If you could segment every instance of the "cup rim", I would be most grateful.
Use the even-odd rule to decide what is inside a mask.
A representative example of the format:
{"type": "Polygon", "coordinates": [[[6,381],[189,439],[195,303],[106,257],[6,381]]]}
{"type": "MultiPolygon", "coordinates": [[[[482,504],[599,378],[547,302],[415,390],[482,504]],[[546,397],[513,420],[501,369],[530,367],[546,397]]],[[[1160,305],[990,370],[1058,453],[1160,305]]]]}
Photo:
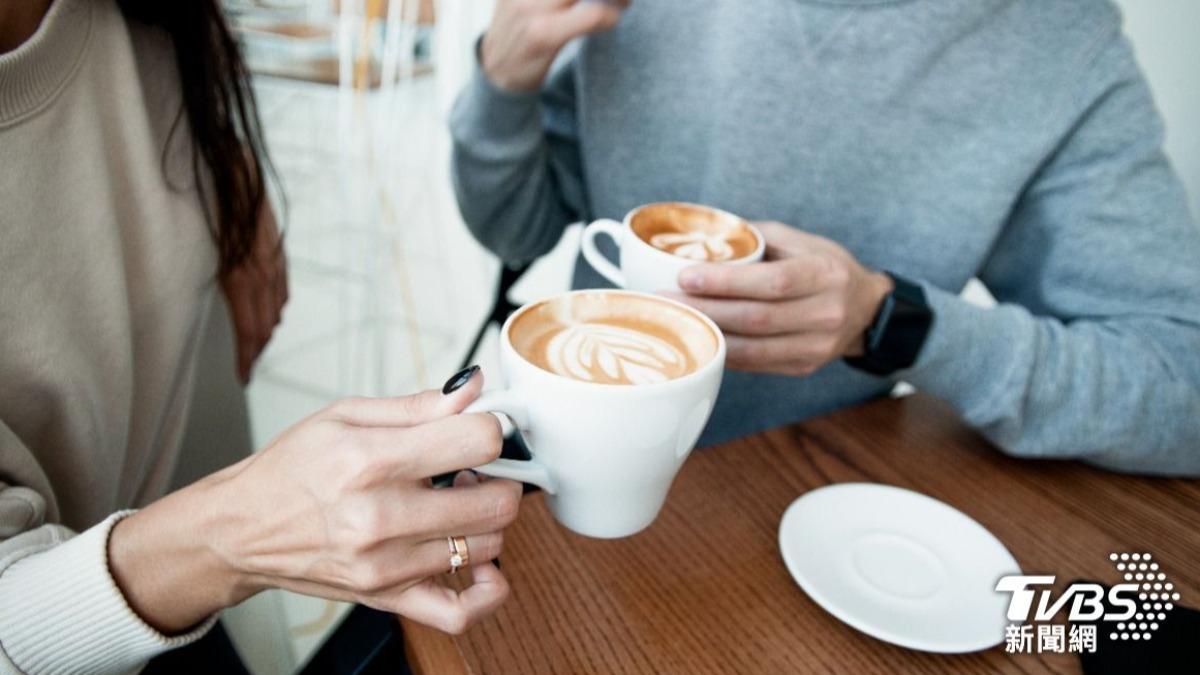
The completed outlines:
{"type": "Polygon", "coordinates": [[[760,230],[756,227],[746,218],[720,208],[708,205],[683,201],[661,201],[644,204],[636,207],[627,213],[621,224],[627,232],[627,238],[635,241],[643,248],[664,259],[689,265],[696,264],[743,265],[761,261],[765,253],[765,238],[760,230]],[[641,238],[632,230],[632,221],[637,214],[646,209],[668,205],[677,205],[713,211],[735,219],[745,223],[754,234],[757,241],[757,247],[749,254],[732,260],[707,262],[680,257],[655,247],[641,238]]]}
{"type": "Polygon", "coordinates": [[[500,341],[502,350],[533,371],[569,386],[593,388],[629,389],[639,391],[658,391],[687,386],[691,381],[701,379],[716,368],[723,371],[726,353],[726,339],[718,325],[702,311],[681,302],[656,294],[612,288],[589,288],[572,290],[543,297],[525,304],[507,318],[500,331],[500,341]],[[690,313],[705,323],[716,337],[716,350],[710,359],[694,371],[680,377],[656,383],[636,385],[612,383],[588,382],[567,377],[540,367],[527,359],[512,346],[509,336],[513,322],[526,312],[537,306],[566,297],[585,294],[625,295],[639,297],[676,306],[690,313]]]}

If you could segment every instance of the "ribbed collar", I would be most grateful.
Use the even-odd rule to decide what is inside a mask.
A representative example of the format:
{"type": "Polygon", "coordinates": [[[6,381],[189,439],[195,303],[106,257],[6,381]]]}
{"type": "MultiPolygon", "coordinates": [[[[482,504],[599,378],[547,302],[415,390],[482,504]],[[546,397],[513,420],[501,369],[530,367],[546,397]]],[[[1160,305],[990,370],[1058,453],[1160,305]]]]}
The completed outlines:
{"type": "Polygon", "coordinates": [[[81,63],[93,30],[93,6],[96,0],[54,0],[35,34],[15,50],[0,55],[0,128],[16,123],[37,112],[52,101],[65,87],[81,63]]]}

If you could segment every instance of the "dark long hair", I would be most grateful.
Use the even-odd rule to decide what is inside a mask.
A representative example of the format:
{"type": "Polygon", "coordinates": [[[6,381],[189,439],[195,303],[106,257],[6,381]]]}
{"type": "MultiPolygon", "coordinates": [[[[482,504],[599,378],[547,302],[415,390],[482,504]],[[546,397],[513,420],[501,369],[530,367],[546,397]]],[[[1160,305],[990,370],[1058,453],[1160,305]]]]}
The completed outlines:
{"type": "Polygon", "coordinates": [[[214,235],[219,256],[219,273],[224,274],[244,261],[250,253],[257,233],[259,214],[267,199],[266,178],[275,175],[266,152],[256,103],[245,62],[223,15],[219,0],[116,0],[126,18],[164,29],[172,40],[182,92],[182,107],[170,134],[176,133],[185,114],[191,132],[193,168],[205,214],[214,235]],[[208,196],[200,162],[208,169],[214,195],[208,196]]]}

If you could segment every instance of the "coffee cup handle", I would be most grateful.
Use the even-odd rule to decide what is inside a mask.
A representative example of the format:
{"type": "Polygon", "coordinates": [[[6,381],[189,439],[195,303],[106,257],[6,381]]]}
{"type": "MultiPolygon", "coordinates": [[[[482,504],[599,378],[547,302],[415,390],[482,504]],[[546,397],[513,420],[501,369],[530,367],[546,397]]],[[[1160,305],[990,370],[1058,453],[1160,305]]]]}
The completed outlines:
{"type": "Polygon", "coordinates": [[[608,234],[620,247],[622,224],[608,219],[601,219],[591,223],[585,228],[582,236],[581,247],[584,257],[595,270],[618,287],[625,288],[627,284],[625,276],[620,269],[609,260],[597,247],[595,243],[596,237],[601,234],[608,234]]]}
{"type": "MultiPolygon", "coordinates": [[[[498,478],[508,479],[536,485],[549,494],[556,494],[557,486],[546,466],[535,460],[497,459],[487,464],[474,468],[476,472],[498,478]]],[[[484,393],[464,410],[464,413],[477,413],[481,412],[500,413],[510,418],[519,431],[528,427],[528,416],[526,407],[512,392],[505,390],[493,390],[484,393]]]]}

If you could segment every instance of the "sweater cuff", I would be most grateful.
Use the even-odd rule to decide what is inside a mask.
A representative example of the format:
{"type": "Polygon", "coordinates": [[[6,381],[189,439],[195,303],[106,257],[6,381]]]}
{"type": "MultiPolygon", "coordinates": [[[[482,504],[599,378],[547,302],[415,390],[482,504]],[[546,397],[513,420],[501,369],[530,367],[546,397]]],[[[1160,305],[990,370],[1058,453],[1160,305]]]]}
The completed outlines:
{"type": "Polygon", "coordinates": [[[108,569],[107,552],[109,535],[115,523],[134,512],[122,511],[112,515],[97,525],[58,545],[24,557],[0,572],[0,649],[21,671],[31,673],[102,672],[122,672],[132,670],[159,653],[191,643],[205,634],[217,620],[215,614],[191,631],[180,636],[166,636],[147,624],[130,608],[108,569]]]}
{"type": "Polygon", "coordinates": [[[502,161],[525,158],[535,151],[543,139],[540,97],[539,91],[523,92],[505,90],[492,83],[487,77],[477,60],[469,81],[458,97],[450,116],[450,130],[457,144],[479,159],[490,161],[502,161]]]}
{"type": "Polygon", "coordinates": [[[893,379],[905,381],[950,403],[969,422],[983,418],[996,401],[1007,391],[1020,351],[1028,345],[1028,328],[1032,318],[1024,308],[1003,304],[987,308],[970,303],[960,296],[923,282],[926,299],[934,314],[934,324],[918,359],[912,368],[896,373],[893,379]]]}

